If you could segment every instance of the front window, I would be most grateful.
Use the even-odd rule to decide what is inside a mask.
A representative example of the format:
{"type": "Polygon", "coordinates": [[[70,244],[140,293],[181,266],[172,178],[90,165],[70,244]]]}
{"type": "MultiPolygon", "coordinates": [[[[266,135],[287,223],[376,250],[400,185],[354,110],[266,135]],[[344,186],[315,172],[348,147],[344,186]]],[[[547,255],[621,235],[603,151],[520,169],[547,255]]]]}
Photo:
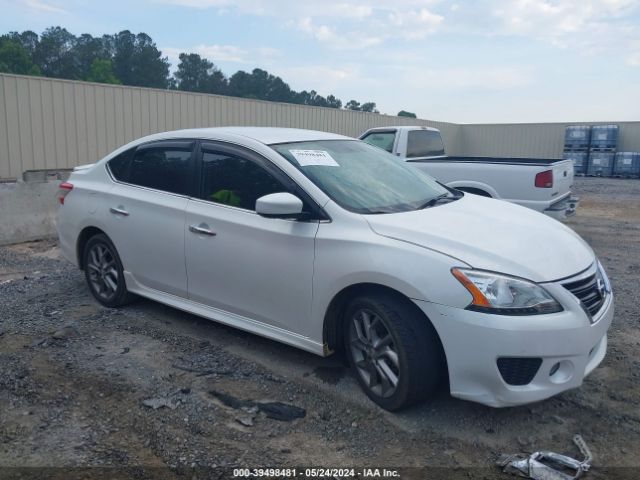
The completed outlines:
{"type": "Polygon", "coordinates": [[[432,200],[448,193],[447,189],[437,183],[434,179],[400,160],[389,153],[360,141],[350,140],[327,140],[281,144],[271,146],[338,204],[349,211],[366,214],[404,212],[423,208],[432,200]]]}
{"type": "Polygon", "coordinates": [[[266,170],[248,159],[220,152],[204,151],[202,158],[202,198],[213,202],[245,209],[255,211],[256,200],[264,195],[288,191],[285,187],[266,170]]]}
{"type": "Polygon", "coordinates": [[[365,142],[383,149],[390,153],[392,153],[396,135],[395,131],[380,131],[376,132],[372,132],[361,139],[365,142]]]}

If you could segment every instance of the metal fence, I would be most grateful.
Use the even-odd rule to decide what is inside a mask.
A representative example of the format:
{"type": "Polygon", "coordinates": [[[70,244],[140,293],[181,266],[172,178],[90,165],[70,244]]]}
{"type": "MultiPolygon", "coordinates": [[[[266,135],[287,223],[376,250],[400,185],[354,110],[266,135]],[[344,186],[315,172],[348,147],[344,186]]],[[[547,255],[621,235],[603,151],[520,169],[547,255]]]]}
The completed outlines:
{"type": "Polygon", "coordinates": [[[151,133],[187,128],[222,126],[270,126],[303,128],[326,131],[355,136],[374,126],[401,124],[408,125],[417,124],[438,127],[449,145],[457,144],[458,125],[352,111],[175,91],[118,86],[43,78],[0,74],[0,178],[19,178],[24,171],[66,169],[78,165],[94,162],[123,144],[151,133]]]}
{"type": "MultiPolygon", "coordinates": [[[[374,126],[403,125],[425,125],[441,129],[448,153],[453,155],[520,156],[561,158],[565,124],[481,125],[465,125],[343,110],[184,92],[109,85],[6,74],[0,74],[0,179],[20,178],[25,171],[69,169],[77,165],[94,162],[116,148],[134,139],[156,132],[186,128],[239,125],[293,127],[320,130],[355,136],[374,126]]],[[[640,151],[640,122],[605,122],[621,124],[619,150],[640,151]]]]}

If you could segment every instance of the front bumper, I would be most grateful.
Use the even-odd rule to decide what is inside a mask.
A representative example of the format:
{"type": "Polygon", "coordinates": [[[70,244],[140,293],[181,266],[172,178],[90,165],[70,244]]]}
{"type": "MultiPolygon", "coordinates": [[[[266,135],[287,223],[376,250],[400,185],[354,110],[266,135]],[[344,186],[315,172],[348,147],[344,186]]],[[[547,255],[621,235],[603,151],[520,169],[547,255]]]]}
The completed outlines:
{"type": "Polygon", "coordinates": [[[441,339],[447,359],[451,396],[480,403],[494,407],[514,406],[542,400],[581,385],[584,379],[605,357],[607,342],[606,334],[614,314],[613,295],[609,294],[601,309],[591,322],[576,299],[568,291],[562,292],[560,285],[556,285],[558,291],[552,293],[565,306],[565,311],[555,314],[520,317],[492,315],[421,301],[415,301],[432,322],[441,339]],[[541,364],[531,381],[524,385],[510,385],[503,378],[497,366],[497,359],[503,357],[531,357],[541,359],[541,364]]]}

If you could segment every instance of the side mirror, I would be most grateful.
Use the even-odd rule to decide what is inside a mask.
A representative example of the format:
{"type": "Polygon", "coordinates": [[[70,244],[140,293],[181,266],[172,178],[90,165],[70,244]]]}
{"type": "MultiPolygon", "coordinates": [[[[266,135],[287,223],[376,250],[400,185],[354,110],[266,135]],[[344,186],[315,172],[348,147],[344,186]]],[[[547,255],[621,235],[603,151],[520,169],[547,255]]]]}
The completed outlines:
{"type": "Polygon", "coordinates": [[[301,216],[303,208],[303,202],[298,197],[286,192],[280,192],[266,195],[261,197],[256,200],[256,213],[262,216],[272,218],[297,218],[301,216]]]}

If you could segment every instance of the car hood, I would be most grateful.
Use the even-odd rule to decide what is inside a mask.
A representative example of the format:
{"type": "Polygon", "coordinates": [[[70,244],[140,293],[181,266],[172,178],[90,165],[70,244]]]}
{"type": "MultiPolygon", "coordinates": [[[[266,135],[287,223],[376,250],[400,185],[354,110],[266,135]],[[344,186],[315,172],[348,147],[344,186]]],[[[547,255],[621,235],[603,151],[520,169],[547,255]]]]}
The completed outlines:
{"type": "Polygon", "coordinates": [[[365,217],[373,231],[380,235],[431,249],[455,258],[475,268],[499,272],[528,279],[537,282],[553,281],[573,275],[589,267],[596,258],[590,246],[572,230],[561,223],[538,212],[504,201],[467,194],[456,201],[421,210],[393,214],[369,215],[365,217]]]}

